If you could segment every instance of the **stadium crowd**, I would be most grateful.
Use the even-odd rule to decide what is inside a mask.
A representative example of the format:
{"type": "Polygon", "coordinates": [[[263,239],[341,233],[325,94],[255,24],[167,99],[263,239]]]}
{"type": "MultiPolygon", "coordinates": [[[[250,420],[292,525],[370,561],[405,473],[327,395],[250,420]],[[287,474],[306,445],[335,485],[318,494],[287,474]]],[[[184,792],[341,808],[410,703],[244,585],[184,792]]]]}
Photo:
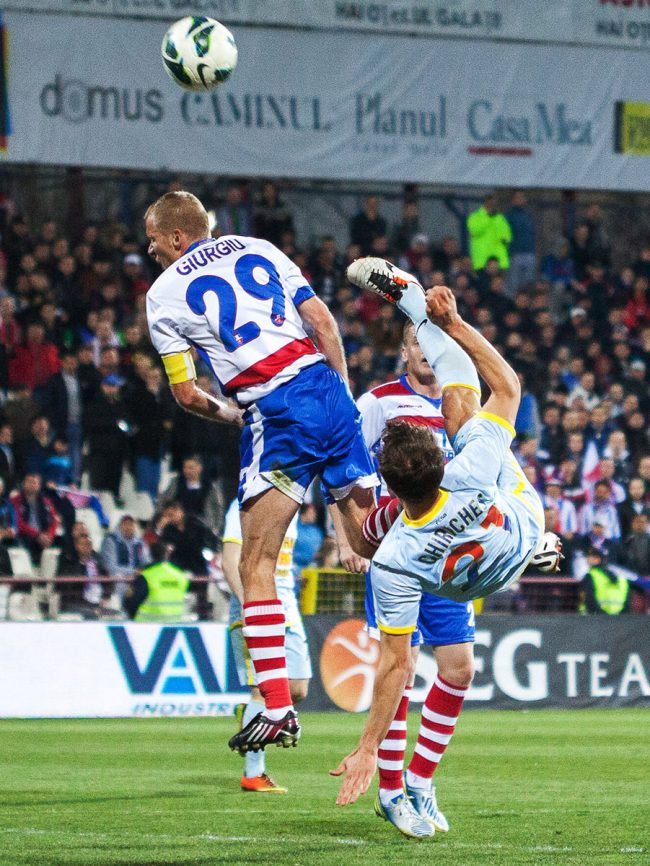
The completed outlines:
{"type": "MultiPolygon", "coordinates": [[[[247,185],[231,184],[216,211],[217,233],[253,234],[271,240],[293,259],[336,316],[348,360],[350,385],[355,397],[400,373],[401,318],[394,307],[347,284],[345,267],[360,254],[384,256],[416,274],[425,287],[444,283],[454,289],[462,315],[502,352],[521,377],[523,398],[517,421],[516,458],[543,498],[547,525],[564,539],[563,573],[581,575],[587,570],[589,553],[596,547],[607,562],[650,575],[650,389],[650,239],[640,243],[634,257],[617,267],[600,208],[594,204],[581,213],[571,234],[540,250],[538,230],[523,191],[516,191],[502,211],[494,194],[467,218],[468,251],[454,236],[438,237],[433,226],[423,224],[415,191],[405,194],[399,223],[388,225],[378,197],[370,194],[350,223],[349,242],[344,249],[325,233],[312,248],[304,245],[274,183],[269,180],[250,198],[247,185]]],[[[147,334],[144,306],[146,291],[156,275],[140,226],[86,224],[78,237],[67,236],[54,220],[36,225],[9,205],[2,210],[0,282],[0,573],[11,574],[10,550],[20,545],[37,565],[45,549],[62,547],[59,574],[108,574],[123,581],[149,560],[148,545],[161,540],[170,546],[172,562],[198,575],[206,572],[203,549],[218,551],[225,506],[237,494],[238,431],[188,414],[176,407],[147,334]],[[75,508],[95,506],[105,527],[109,522],[100,506],[108,500],[118,509],[119,521],[95,551],[75,508]],[[124,470],[131,472],[136,490],[152,499],[153,515],[146,523],[123,509],[124,470]]],[[[301,565],[333,559],[324,512],[316,494],[316,507],[303,507],[298,544],[301,565]]],[[[108,603],[108,589],[91,581],[80,589],[75,602],[91,612],[108,603]]],[[[203,388],[216,387],[199,362],[203,388]]]]}

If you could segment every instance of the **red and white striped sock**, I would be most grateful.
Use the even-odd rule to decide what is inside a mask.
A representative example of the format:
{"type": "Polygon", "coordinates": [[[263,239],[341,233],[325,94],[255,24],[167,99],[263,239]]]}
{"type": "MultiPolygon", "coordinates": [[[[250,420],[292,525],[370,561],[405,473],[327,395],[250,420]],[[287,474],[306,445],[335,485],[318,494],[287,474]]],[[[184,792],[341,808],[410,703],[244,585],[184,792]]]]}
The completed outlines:
{"type": "Polygon", "coordinates": [[[407,771],[407,783],[414,787],[427,787],[453,734],[468,688],[456,686],[445,681],[438,675],[424,703],[420,728],[413,756],[407,771]]]}
{"type": "Polygon", "coordinates": [[[243,632],[256,676],[256,681],[265,703],[265,715],[272,721],[280,720],[287,712],[293,708],[287,675],[285,649],[285,618],[281,602],[277,599],[251,602],[243,604],[244,620],[243,632]]]}
{"type": "Polygon", "coordinates": [[[403,774],[407,737],[407,714],[411,691],[411,685],[405,688],[396,713],[385,738],[379,746],[378,755],[378,764],[380,799],[384,806],[403,789],[403,774]]]}
{"type": "Polygon", "coordinates": [[[367,515],[362,526],[362,533],[367,542],[378,548],[378,546],[401,512],[403,507],[399,499],[393,498],[386,503],[378,506],[367,515]]]}

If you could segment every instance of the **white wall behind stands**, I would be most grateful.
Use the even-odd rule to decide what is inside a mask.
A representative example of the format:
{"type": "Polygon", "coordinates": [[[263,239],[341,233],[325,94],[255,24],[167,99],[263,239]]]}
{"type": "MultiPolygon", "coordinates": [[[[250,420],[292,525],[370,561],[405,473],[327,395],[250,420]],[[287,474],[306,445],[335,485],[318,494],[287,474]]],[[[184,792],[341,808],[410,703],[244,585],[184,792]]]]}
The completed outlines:
{"type": "Polygon", "coordinates": [[[365,181],[412,181],[420,183],[632,190],[650,191],[650,97],[646,65],[635,51],[446,40],[415,41],[404,37],[364,37],[350,33],[325,33],[243,28],[236,32],[241,60],[230,82],[209,94],[185,94],[166,77],[159,56],[163,22],[9,13],[4,16],[10,47],[7,74],[11,131],[7,138],[5,161],[16,162],[202,172],[237,175],[365,181]]]}

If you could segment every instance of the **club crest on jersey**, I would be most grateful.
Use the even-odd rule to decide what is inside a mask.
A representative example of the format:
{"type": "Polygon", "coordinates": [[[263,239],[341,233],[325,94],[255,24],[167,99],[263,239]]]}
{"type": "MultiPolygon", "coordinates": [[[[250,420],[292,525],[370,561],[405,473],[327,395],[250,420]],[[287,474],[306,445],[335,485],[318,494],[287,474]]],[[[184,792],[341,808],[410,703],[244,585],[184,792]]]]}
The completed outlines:
{"type": "MultiPolygon", "coordinates": [[[[484,493],[478,493],[476,497],[472,499],[464,506],[446,520],[445,524],[435,528],[431,534],[432,536],[421,554],[417,557],[418,561],[428,564],[435,563],[445,556],[457,536],[485,515],[488,510],[490,503],[484,493]]],[[[441,517],[447,517],[443,512],[441,517]]]]}

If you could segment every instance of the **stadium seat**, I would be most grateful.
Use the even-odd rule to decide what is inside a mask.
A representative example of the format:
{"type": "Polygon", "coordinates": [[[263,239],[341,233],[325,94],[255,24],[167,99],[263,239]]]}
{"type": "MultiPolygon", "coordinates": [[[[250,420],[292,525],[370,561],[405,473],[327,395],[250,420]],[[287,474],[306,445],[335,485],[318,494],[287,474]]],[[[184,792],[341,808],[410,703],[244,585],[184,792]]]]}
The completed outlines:
{"type": "Polygon", "coordinates": [[[8,601],[8,619],[12,621],[29,622],[38,622],[44,620],[36,597],[31,592],[12,592],[8,601]]]}
{"type": "Polygon", "coordinates": [[[119,491],[120,498],[124,503],[125,506],[129,511],[133,506],[136,491],[134,478],[131,472],[124,470],[122,476],[119,491]]]}
{"type": "Polygon", "coordinates": [[[18,547],[13,547],[8,550],[12,572],[15,577],[33,577],[35,572],[28,552],[24,548],[18,547]]]}
{"type": "Polygon", "coordinates": [[[39,568],[41,577],[50,579],[55,577],[57,572],[59,559],[61,552],[61,548],[49,548],[44,550],[41,555],[40,566],[39,568]]]}
{"type": "Polygon", "coordinates": [[[139,491],[135,495],[133,511],[133,515],[139,522],[147,523],[153,518],[155,509],[150,496],[147,492],[139,491]]]}
{"type": "Polygon", "coordinates": [[[109,522],[112,523],[114,513],[116,509],[116,504],[113,495],[110,491],[103,491],[98,494],[98,498],[101,504],[103,510],[109,522]]]}

